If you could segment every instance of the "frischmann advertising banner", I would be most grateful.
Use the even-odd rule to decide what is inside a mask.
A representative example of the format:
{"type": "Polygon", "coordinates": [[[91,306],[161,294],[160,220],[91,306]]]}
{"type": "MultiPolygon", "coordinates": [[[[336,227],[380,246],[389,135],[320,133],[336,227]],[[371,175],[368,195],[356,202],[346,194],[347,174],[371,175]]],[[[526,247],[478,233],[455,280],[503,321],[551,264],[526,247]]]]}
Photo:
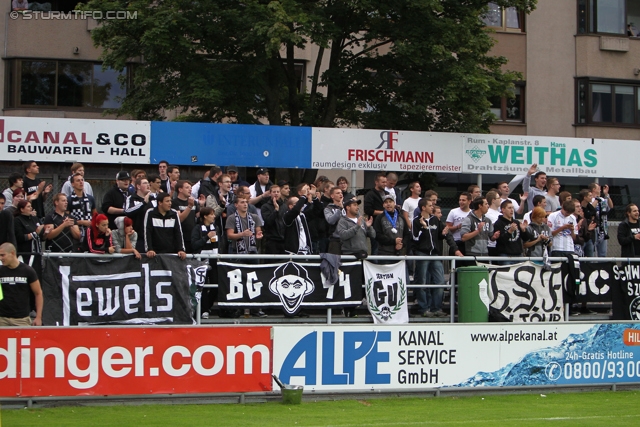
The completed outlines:
{"type": "Polygon", "coordinates": [[[592,384],[636,382],[640,381],[640,324],[592,324],[571,322],[571,324],[452,324],[411,326],[338,326],[274,327],[273,371],[284,383],[304,385],[306,391],[366,391],[390,389],[419,389],[445,387],[511,386],[592,384]]]}
{"type": "Polygon", "coordinates": [[[537,164],[539,169],[551,176],[592,177],[605,176],[600,159],[604,156],[598,146],[592,144],[591,139],[527,136],[483,134],[467,134],[461,135],[463,142],[463,169],[464,173],[489,174],[505,174],[518,175],[525,174],[532,164],[537,164]]]}
{"type": "Polygon", "coordinates": [[[0,121],[0,159],[5,160],[25,161],[29,160],[51,162],[117,163],[134,164],[150,164],[150,148],[151,122],[145,121],[110,120],[58,119],[12,117],[4,116],[0,121]]]}
{"type": "Polygon", "coordinates": [[[130,327],[88,328],[0,328],[0,396],[7,397],[42,396],[129,395],[268,391],[271,387],[271,356],[272,344],[269,327],[169,327],[135,328],[130,327]]]}
{"type": "Polygon", "coordinates": [[[372,170],[461,173],[462,134],[446,133],[413,132],[405,131],[320,128],[312,128],[312,167],[323,169],[372,170]]]}

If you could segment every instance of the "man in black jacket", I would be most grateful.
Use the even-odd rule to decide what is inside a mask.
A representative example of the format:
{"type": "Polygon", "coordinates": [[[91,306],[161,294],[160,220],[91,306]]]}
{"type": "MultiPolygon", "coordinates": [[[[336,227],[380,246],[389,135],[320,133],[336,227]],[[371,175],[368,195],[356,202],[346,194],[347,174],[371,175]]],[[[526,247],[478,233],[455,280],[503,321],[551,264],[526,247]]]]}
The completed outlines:
{"type": "MultiPolygon", "coordinates": [[[[364,211],[366,215],[373,218],[375,222],[376,217],[384,212],[383,201],[383,197],[389,194],[385,189],[387,182],[386,176],[384,172],[380,172],[376,176],[374,189],[370,190],[365,196],[364,201],[364,211]]],[[[377,240],[371,238],[371,255],[378,255],[378,245],[377,240]]]]}
{"type": "Polygon", "coordinates": [[[373,225],[376,235],[375,240],[379,243],[378,255],[399,255],[402,249],[406,248],[410,241],[411,237],[411,233],[401,214],[396,207],[395,202],[392,195],[386,194],[383,199],[383,213],[377,216],[374,221],[373,225]]]}
{"type": "Polygon", "coordinates": [[[640,223],[639,219],[640,215],[640,211],[636,205],[632,203],[627,206],[625,210],[625,214],[626,218],[620,224],[618,228],[617,238],[621,248],[621,256],[624,257],[634,258],[640,256],[640,223]]]}
{"type": "Polygon", "coordinates": [[[130,181],[130,176],[128,172],[124,171],[120,171],[116,176],[116,184],[104,195],[101,208],[103,213],[106,215],[109,220],[109,227],[112,231],[117,229],[115,222],[116,217],[125,215],[126,202],[130,181]]]}
{"type": "Polygon", "coordinates": [[[145,248],[146,253],[149,258],[154,258],[156,254],[173,253],[177,253],[181,260],[186,258],[183,236],[179,217],[176,211],[171,209],[172,201],[171,196],[166,193],[160,193],[157,200],[158,206],[152,209],[148,209],[145,216],[145,228],[144,232],[145,248]]]}
{"type": "MultiPolygon", "coordinates": [[[[433,204],[430,199],[422,198],[417,206],[421,209],[421,215],[415,218],[412,226],[413,248],[414,254],[420,256],[442,256],[439,241],[443,240],[450,231],[433,213],[433,204]]],[[[442,307],[444,288],[420,288],[416,292],[419,307],[423,317],[445,317],[442,307]]],[[[443,264],[441,260],[434,260],[424,259],[416,262],[415,284],[441,285],[445,283],[443,264]]],[[[455,245],[451,248],[457,256],[463,256],[455,245]]]]}
{"type": "Polygon", "coordinates": [[[133,228],[139,237],[137,241],[135,249],[139,252],[145,252],[145,245],[144,238],[140,238],[144,236],[145,220],[145,215],[148,209],[152,209],[154,207],[151,202],[151,192],[149,182],[147,178],[138,178],[135,183],[136,193],[130,196],[127,201],[127,205],[125,211],[125,215],[133,220],[133,228]]]}
{"type": "MultiPolygon", "coordinates": [[[[528,241],[530,237],[526,230],[528,224],[525,222],[520,222],[514,218],[515,208],[510,200],[504,200],[500,206],[502,214],[493,226],[495,232],[500,232],[496,242],[496,251],[498,255],[502,257],[519,256],[523,256],[523,241],[528,241]]],[[[497,264],[504,265],[508,265],[516,263],[512,261],[501,261],[497,264]]]]}
{"type": "Polygon", "coordinates": [[[286,253],[297,254],[312,254],[312,249],[311,236],[306,216],[309,208],[318,209],[322,212],[323,210],[322,205],[318,198],[315,198],[315,191],[310,192],[309,185],[303,184],[298,191],[299,197],[291,197],[287,202],[287,210],[283,215],[283,219],[285,227],[284,248],[286,253]],[[310,206],[309,197],[313,200],[310,206]]]}
{"type": "Polygon", "coordinates": [[[261,206],[261,213],[264,225],[263,227],[265,246],[265,252],[268,254],[281,254],[285,253],[284,248],[284,223],[280,214],[284,202],[280,197],[280,187],[277,185],[272,185],[270,189],[270,194],[271,198],[261,206]]]}

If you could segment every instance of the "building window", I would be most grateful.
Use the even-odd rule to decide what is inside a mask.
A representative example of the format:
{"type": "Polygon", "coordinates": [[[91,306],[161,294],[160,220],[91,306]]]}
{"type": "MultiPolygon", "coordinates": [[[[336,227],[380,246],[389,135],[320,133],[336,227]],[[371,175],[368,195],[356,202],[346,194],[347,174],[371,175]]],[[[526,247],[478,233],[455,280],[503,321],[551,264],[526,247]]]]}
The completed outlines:
{"type": "Polygon", "coordinates": [[[584,124],[627,126],[640,126],[640,117],[638,113],[640,105],[640,86],[635,82],[617,82],[595,81],[587,79],[577,79],[577,124],[584,124]]]}
{"type": "Polygon", "coordinates": [[[23,0],[12,0],[12,10],[16,11],[27,10],[47,12],[54,11],[59,11],[67,13],[75,9],[77,5],[82,2],[75,0],[43,0],[39,1],[23,0]]]}
{"type": "Polygon", "coordinates": [[[619,35],[638,36],[638,30],[640,27],[640,2],[637,0],[578,0],[578,31],[580,34],[591,33],[614,34],[619,35]]]}
{"type": "Polygon", "coordinates": [[[484,16],[480,17],[486,26],[494,28],[498,31],[516,32],[520,32],[524,31],[523,21],[524,19],[524,14],[513,7],[504,8],[493,2],[489,2],[488,7],[488,11],[484,16]]]}
{"type": "Polygon", "coordinates": [[[507,122],[524,122],[524,85],[516,85],[513,91],[513,97],[497,97],[490,99],[491,103],[490,111],[496,116],[496,123],[507,122]]]}
{"type": "Polygon", "coordinates": [[[112,69],[102,69],[102,65],[90,62],[70,61],[50,61],[21,59],[8,61],[9,73],[8,89],[10,94],[7,106],[16,108],[25,107],[74,108],[96,109],[118,108],[126,94],[126,89],[119,81],[120,73],[112,69]]]}

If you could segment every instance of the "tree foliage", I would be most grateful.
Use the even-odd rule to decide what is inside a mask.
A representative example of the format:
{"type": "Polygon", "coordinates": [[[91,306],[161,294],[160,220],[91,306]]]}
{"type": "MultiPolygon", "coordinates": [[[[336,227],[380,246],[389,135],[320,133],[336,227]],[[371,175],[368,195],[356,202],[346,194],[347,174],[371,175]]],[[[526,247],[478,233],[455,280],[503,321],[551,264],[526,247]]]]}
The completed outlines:
{"type": "MultiPolygon", "coordinates": [[[[119,113],[141,119],[162,120],[167,110],[177,110],[183,120],[206,122],[256,123],[300,126],[386,128],[428,131],[487,132],[493,117],[489,111],[489,98],[506,95],[518,74],[502,71],[507,59],[488,55],[494,41],[479,18],[487,9],[487,0],[481,0],[199,0],[92,0],[82,7],[89,10],[121,10],[138,11],[136,20],[105,20],[91,33],[95,44],[103,49],[104,65],[120,70],[134,62],[132,83],[119,113]],[[296,54],[305,49],[319,54],[307,64],[305,89],[301,92],[296,74],[296,54]]],[[[501,6],[516,6],[528,13],[535,7],[536,0],[498,0],[501,6]]]]}

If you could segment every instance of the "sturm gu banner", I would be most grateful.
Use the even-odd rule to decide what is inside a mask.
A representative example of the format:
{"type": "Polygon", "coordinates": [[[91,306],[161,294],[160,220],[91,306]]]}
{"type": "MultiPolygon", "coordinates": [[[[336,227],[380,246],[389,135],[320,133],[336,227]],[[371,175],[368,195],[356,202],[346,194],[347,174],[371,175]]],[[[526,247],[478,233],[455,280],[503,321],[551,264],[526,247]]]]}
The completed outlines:
{"type": "Polygon", "coordinates": [[[394,264],[375,264],[365,260],[363,264],[365,275],[367,306],[373,318],[374,323],[393,324],[409,323],[409,317],[407,301],[406,274],[406,262],[402,261],[394,264]]]}
{"type": "Polygon", "coordinates": [[[220,307],[282,307],[286,314],[294,315],[303,307],[318,308],[354,307],[362,304],[362,266],[359,262],[345,263],[340,267],[338,284],[332,285],[326,284],[318,264],[288,262],[281,264],[250,265],[218,262],[219,301],[220,307]]]}
{"type": "Polygon", "coordinates": [[[320,391],[364,391],[475,387],[581,385],[591,384],[636,383],[640,381],[640,324],[594,324],[571,322],[571,324],[471,324],[459,325],[445,324],[414,326],[410,325],[275,327],[274,340],[273,371],[285,384],[303,385],[305,392],[320,391]]]}
{"type": "Polygon", "coordinates": [[[116,120],[53,119],[9,117],[4,116],[0,121],[0,159],[22,161],[26,159],[42,162],[66,162],[144,164],[150,164],[150,150],[151,127],[150,122],[142,121],[116,120]]]}
{"type": "Polygon", "coordinates": [[[169,323],[180,324],[193,324],[193,305],[190,299],[190,289],[200,288],[204,283],[208,266],[207,262],[194,259],[182,260],[172,255],[159,255],[153,258],[142,257],[140,261],[132,256],[108,259],[100,258],[64,258],[50,257],[45,259],[43,265],[43,282],[44,304],[43,321],[45,325],[56,326],[115,323],[132,324],[169,323]]]}

